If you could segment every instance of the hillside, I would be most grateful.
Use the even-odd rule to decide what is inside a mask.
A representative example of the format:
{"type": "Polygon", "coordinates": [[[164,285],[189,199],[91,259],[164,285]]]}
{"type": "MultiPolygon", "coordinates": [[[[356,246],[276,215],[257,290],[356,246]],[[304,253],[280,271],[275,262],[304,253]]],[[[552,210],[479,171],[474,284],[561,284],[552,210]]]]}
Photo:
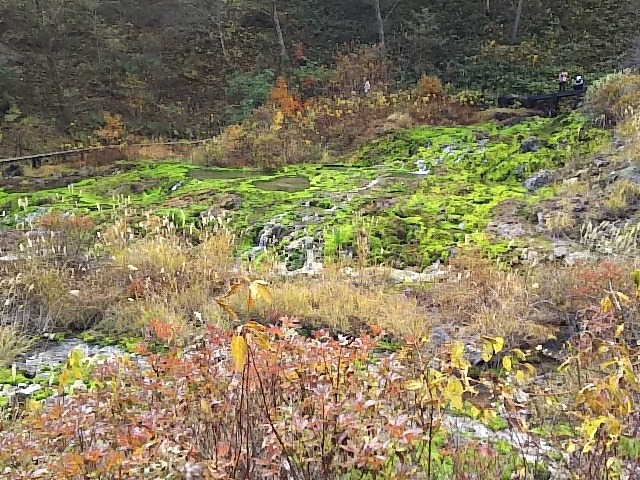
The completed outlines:
{"type": "Polygon", "coordinates": [[[290,116],[287,90],[276,86],[269,96],[273,110],[256,109],[243,124],[229,128],[213,143],[173,151],[155,146],[121,150],[122,160],[96,155],[65,164],[13,167],[2,188],[2,305],[0,466],[6,478],[212,478],[469,479],[505,479],[636,478],[639,470],[637,405],[640,398],[638,337],[640,171],[637,164],[639,76],[616,73],[595,85],[581,109],[546,119],[524,109],[478,110],[466,94],[447,95],[435,78],[424,77],[412,91],[355,99],[324,100],[308,105],[303,116],[290,116]],[[360,133],[349,142],[349,155],[309,164],[307,153],[293,158],[291,138],[310,148],[323,113],[332,116],[326,141],[339,143],[349,127],[360,133]],[[285,149],[259,167],[221,168],[205,164],[238,164],[245,150],[258,155],[265,144],[285,149]],[[381,118],[376,128],[360,130],[354,119],[381,118]]]}
{"type": "Polygon", "coordinates": [[[300,0],[272,2],[253,0],[203,2],[199,0],[93,2],[82,0],[44,4],[21,0],[1,0],[0,5],[0,99],[15,110],[1,125],[0,151],[4,156],[93,142],[126,141],[99,137],[93,133],[109,122],[109,116],[121,115],[127,137],[209,138],[223,126],[241,121],[253,108],[263,103],[276,76],[282,75],[299,101],[361,90],[365,76],[373,82],[374,90],[405,89],[415,84],[422,74],[435,76],[458,89],[480,90],[493,97],[498,93],[538,93],[554,88],[560,66],[574,74],[583,73],[588,82],[635,59],[632,46],[638,31],[638,0],[571,2],[487,1],[435,2],[368,0],[316,3],[300,0]]]}
{"type": "Polygon", "coordinates": [[[315,2],[304,0],[38,1],[0,0],[0,242],[0,475],[3,479],[464,480],[635,480],[640,478],[640,154],[640,76],[638,72],[639,1],[461,1],[367,0],[315,2]],[[523,100],[496,109],[497,95],[554,92],[562,70],[585,75],[589,89],[550,108],[523,100]],[[63,148],[65,154],[16,161],[5,157],[63,148]]]}

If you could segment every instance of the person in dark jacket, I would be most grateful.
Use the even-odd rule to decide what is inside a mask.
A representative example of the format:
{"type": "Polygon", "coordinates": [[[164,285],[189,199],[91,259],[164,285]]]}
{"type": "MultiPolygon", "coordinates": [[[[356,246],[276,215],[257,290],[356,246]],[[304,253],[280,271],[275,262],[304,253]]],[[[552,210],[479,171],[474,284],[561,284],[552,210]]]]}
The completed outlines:
{"type": "Polygon", "coordinates": [[[585,86],[584,84],[584,80],[582,76],[583,75],[577,75],[574,80],[573,83],[573,90],[575,91],[579,91],[583,90],[585,86]]]}

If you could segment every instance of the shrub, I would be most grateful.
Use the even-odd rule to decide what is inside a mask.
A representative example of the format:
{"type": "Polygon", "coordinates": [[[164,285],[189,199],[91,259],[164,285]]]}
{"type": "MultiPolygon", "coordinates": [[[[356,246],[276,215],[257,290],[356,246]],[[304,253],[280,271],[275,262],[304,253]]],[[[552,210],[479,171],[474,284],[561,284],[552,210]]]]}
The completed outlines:
{"type": "Polygon", "coordinates": [[[434,96],[434,97],[438,97],[442,96],[444,91],[442,83],[440,79],[436,77],[423,74],[417,83],[417,84],[412,93],[418,98],[434,96]]]}
{"type": "Polygon", "coordinates": [[[627,120],[636,118],[640,112],[640,74],[616,73],[608,75],[597,81],[588,89],[587,94],[585,110],[591,120],[605,126],[613,126],[621,124],[627,120]]]}
{"type": "Polygon", "coordinates": [[[253,109],[261,105],[267,100],[272,83],[275,79],[275,75],[273,71],[268,69],[261,72],[252,71],[250,72],[234,72],[229,76],[227,85],[225,89],[225,95],[229,98],[230,104],[225,110],[227,125],[240,123],[251,113],[253,109]]]}

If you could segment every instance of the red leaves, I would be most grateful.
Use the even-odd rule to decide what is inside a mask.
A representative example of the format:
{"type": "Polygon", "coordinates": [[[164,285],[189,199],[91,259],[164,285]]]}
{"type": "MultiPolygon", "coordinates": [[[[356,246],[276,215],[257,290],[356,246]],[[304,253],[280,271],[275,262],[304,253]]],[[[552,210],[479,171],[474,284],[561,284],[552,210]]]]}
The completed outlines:
{"type": "MultiPolygon", "coordinates": [[[[303,338],[292,329],[298,322],[291,318],[280,318],[276,325],[266,328],[254,324],[246,328],[268,338],[269,348],[252,348],[244,373],[237,373],[231,360],[231,334],[208,325],[208,333],[195,351],[145,355],[143,364],[129,358],[106,363],[91,374],[104,386],[80,395],[57,400],[39,416],[31,414],[12,432],[0,432],[0,464],[29,475],[46,466],[48,478],[88,478],[88,471],[97,478],[183,478],[187,471],[201,470],[207,479],[295,477],[301,471],[308,472],[307,478],[340,478],[353,468],[366,469],[384,479],[390,467],[398,478],[411,478],[411,466],[396,465],[412,449],[424,448],[426,437],[413,396],[402,387],[410,372],[393,356],[371,358],[376,340],[368,336],[332,338],[327,332],[320,332],[312,338],[303,338]],[[31,460],[46,451],[45,459],[31,460]]],[[[173,337],[172,325],[156,321],[150,325],[155,336],[163,340],[173,337]]]]}
{"type": "Polygon", "coordinates": [[[150,321],[149,327],[152,333],[156,337],[160,340],[165,341],[170,341],[174,337],[175,333],[175,329],[173,325],[168,322],[164,321],[156,320],[150,321]]]}

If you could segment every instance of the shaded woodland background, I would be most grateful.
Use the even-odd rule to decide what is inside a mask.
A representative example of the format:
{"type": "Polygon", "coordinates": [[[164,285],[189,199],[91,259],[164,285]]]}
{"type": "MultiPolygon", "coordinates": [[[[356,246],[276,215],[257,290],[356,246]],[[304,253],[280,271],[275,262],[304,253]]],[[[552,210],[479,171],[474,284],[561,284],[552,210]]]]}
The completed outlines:
{"type": "Polygon", "coordinates": [[[266,100],[277,77],[284,77],[296,98],[343,96],[360,89],[365,76],[371,79],[374,89],[397,90],[411,87],[424,74],[439,77],[447,88],[480,91],[491,97],[499,93],[535,93],[553,89],[559,68],[586,75],[587,81],[601,74],[625,66],[639,65],[637,33],[640,26],[640,0],[470,0],[425,2],[414,0],[119,0],[0,0],[0,97],[6,114],[0,125],[5,134],[3,150],[9,149],[7,142],[25,142],[27,151],[46,146],[46,139],[72,138],[79,132],[103,128],[113,115],[120,116],[129,133],[150,138],[190,139],[211,136],[227,125],[239,122],[266,100]]]}

